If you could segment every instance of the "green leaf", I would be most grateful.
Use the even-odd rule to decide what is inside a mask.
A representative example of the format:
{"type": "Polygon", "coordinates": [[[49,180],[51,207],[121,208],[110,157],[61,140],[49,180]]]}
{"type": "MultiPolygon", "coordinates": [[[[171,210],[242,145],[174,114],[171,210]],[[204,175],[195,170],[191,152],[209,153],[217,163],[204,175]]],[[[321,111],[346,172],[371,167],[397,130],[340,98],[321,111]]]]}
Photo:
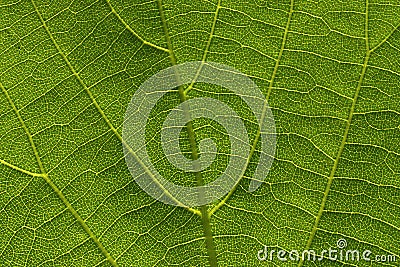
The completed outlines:
{"type": "MultiPolygon", "coordinates": [[[[237,1],[138,1],[116,0],[82,1],[23,1],[1,0],[0,5],[0,247],[0,266],[311,266],[398,266],[400,255],[400,30],[400,4],[398,0],[314,1],[299,0],[237,1]],[[121,135],[125,111],[131,98],[142,83],[157,72],[173,65],[198,60],[218,62],[236,68],[252,79],[263,93],[274,115],[277,131],[277,149],[272,167],[262,186],[251,194],[247,190],[258,161],[260,145],[255,117],[240,97],[223,88],[195,82],[186,88],[186,98],[213,97],[232,107],[242,118],[249,134],[250,143],[256,143],[251,161],[238,186],[223,199],[207,206],[184,208],[166,205],[153,199],[136,184],[125,163],[121,135]],[[257,254],[261,249],[291,251],[312,249],[321,254],[324,249],[336,248],[339,239],[346,239],[348,250],[372,251],[371,261],[331,261],[326,257],[320,261],[259,261],[257,254]],[[375,255],[394,255],[398,262],[378,262],[375,255]]],[[[181,101],[178,91],[167,94],[154,108],[147,130],[147,150],[160,173],[175,184],[196,186],[196,175],[178,170],[168,162],[160,145],[160,128],[168,112],[181,101]]],[[[196,119],[181,134],[181,150],[190,159],[195,149],[189,141],[192,135],[197,143],[208,136],[216,140],[219,153],[214,163],[202,173],[203,182],[209,183],[223,172],[229,160],[229,138],[222,125],[206,119],[196,119]]]]}

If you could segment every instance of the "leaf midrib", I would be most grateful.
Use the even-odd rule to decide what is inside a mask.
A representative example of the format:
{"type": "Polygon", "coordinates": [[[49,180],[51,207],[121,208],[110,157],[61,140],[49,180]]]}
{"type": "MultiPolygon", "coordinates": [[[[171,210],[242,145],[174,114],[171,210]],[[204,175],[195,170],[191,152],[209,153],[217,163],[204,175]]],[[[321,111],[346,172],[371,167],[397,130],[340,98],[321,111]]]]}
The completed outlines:
{"type": "MultiPolygon", "coordinates": [[[[200,208],[201,218],[208,257],[208,261],[211,267],[217,267],[218,265],[216,252],[212,232],[210,221],[210,216],[208,210],[207,205],[202,205],[200,208]]],[[[168,26],[166,21],[162,3],[162,0],[157,0],[157,3],[166,40],[169,53],[170,61],[173,66],[177,64],[177,62],[173,47],[169,33],[168,26]]],[[[192,152],[192,159],[197,161],[198,155],[195,138],[195,134],[193,128],[192,122],[191,121],[186,124],[186,129],[188,133],[190,144],[192,152]]],[[[220,6],[221,0],[218,0],[217,8],[216,9],[214,19],[207,44],[203,55],[202,62],[206,60],[207,53],[211,42],[220,6]]],[[[178,86],[178,93],[180,97],[181,103],[187,100],[186,90],[183,89],[183,86],[178,86]]],[[[195,175],[199,186],[204,184],[203,178],[201,172],[196,172],[195,175]]],[[[192,81],[191,86],[193,85],[197,76],[197,74],[192,81]]],[[[197,73],[199,73],[202,67],[200,66],[197,73]]]]}

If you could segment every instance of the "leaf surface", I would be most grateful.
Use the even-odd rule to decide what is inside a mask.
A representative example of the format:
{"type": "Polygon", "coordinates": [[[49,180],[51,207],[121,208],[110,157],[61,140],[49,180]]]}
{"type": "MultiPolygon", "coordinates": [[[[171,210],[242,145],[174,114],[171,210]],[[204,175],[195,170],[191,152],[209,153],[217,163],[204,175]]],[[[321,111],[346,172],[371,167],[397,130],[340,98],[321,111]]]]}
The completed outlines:
{"type": "MultiPolygon", "coordinates": [[[[382,266],[399,266],[394,262],[333,262],[326,259],[316,263],[291,261],[260,262],[256,253],[264,247],[284,251],[311,249],[318,251],[335,247],[338,239],[346,239],[348,248],[373,251],[373,255],[400,255],[400,31],[400,5],[397,0],[315,1],[298,0],[272,1],[128,1],[124,0],[74,1],[22,1],[2,0],[0,4],[0,232],[0,266],[216,266],[210,247],[211,236],[218,266],[382,266]],[[165,205],[148,196],[134,181],[126,166],[121,141],[124,113],[131,98],[142,83],[160,70],[179,63],[199,60],[217,62],[234,67],[248,76],[259,86],[274,114],[277,131],[277,148],[274,163],[263,185],[256,192],[247,192],[259,155],[259,142],[246,172],[238,187],[220,201],[206,207],[187,209],[165,205]],[[206,209],[211,221],[204,223],[198,215],[206,209]]],[[[167,161],[160,145],[160,128],[169,111],[180,103],[179,93],[171,92],[164,97],[153,111],[147,130],[147,150],[160,173],[179,185],[196,186],[195,175],[178,170],[167,161]]],[[[229,138],[221,125],[206,119],[195,119],[192,124],[197,142],[207,137],[217,140],[219,154],[214,163],[202,173],[205,182],[210,182],[223,172],[229,159],[229,138]]],[[[254,116],[242,100],[224,88],[198,83],[187,86],[187,98],[213,97],[231,106],[243,118],[251,143],[257,140],[257,126],[254,116]]],[[[190,158],[189,133],[181,131],[181,151],[190,158]]]]}

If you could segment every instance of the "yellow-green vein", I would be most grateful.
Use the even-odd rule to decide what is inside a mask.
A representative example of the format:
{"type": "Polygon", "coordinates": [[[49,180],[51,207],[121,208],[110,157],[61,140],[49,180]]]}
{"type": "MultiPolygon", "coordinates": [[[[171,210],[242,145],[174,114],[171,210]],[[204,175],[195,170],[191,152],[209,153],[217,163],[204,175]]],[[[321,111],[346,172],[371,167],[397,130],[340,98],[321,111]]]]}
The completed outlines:
{"type": "Polygon", "coordinates": [[[221,7],[221,0],[218,0],[217,6],[215,11],[211,29],[210,32],[209,38],[205,47],[201,62],[202,62],[197,71],[194,78],[190,85],[185,89],[184,93],[186,94],[190,93],[189,92],[193,87],[196,82],[201,71],[203,66],[203,63],[205,63],[207,57],[214,33],[217,20],[219,11],[221,7]]]}
{"type": "Polygon", "coordinates": [[[129,31],[144,44],[162,51],[165,52],[169,53],[169,50],[165,48],[152,43],[146,40],[139,35],[136,31],[131,28],[129,24],[125,22],[125,21],[118,13],[112,5],[110,1],[111,0],[106,0],[107,3],[111,10],[111,11],[124,26],[129,31]]]}
{"type": "MultiPolygon", "coordinates": [[[[70,70],[84,89],[88,95],[94,105],[96,109],[100,114],[110,129],[122,144],[127,147],[130,152],[135,158],[147,174],[151,176],[158,185],[163,188],[161,184],[159,184],[153,173],[145,165],[137,156],[131,148],[127,144],[122,138],[117,129],[113,125],[100,106],[96,100],[94,96],[88,87],[83,81],[69,60],[56,41],[53,36],[42,17],[38,10],[37,13],[40,18],[42,23],[59,54],[60,54],[70,70]]],[[[165,189],[165,193],[180,206],[185,206],[177,200],[165,189]]],[[[185,207],[186,209],[195,214],[199,215],[200,211],[189,207],[185,207]]]]}
{"type": "MultiPolygon", "coordinates": [[[[204,205],[200,207],[202,226],[203,224],[203,230],[208,256],[208,260],[211,267],[215,267],[218,265],[215,247],[213,239],[210,221],[210,217],[208,213],[207,207],[208,206],[204,205]]],[[[169,33],[167,22],[166,20],[162,3],[162,0],[157,0],[157,2],[164,31],[166,41],[168,46],[171,63],[172,65],[176,65],[177,63],[169,33]]],[[[192,122],[188,122],[186,126],[189,138],[191,148],[192,152],[192,159],[194,160],[198,159],[198,155],[194,132],[192,122]]],[[[187,98],[184,90],[182,86],[179,86],[178,91],[181,103],[182,102],[186,101],[187,98]]],[[[198,186],[204,184],[203,178],[201,172],[196,172],[195,174],[197,181],[198,186]]],[[[219,8],[219,1],[217,8],[219,8]]]]}
{"type": "MultiPolygon", "coordinates": [[[[269,98],[271,94],[274,82],[280,63],[283,53],[284,52],[288,34],[293,12],[294,12],[294,0],[291,0],[291,4],[286,25],[285,28],[282,42],[278,56],[276,60],[272,75],[269,84],[267,94],[265,100],[262,115],[262,119],[265,115],[266,109],[269,98]]],[[[215,213],[218,209],[222,207],[235,191],[238,184],[226,195],[226,197],[222,200],[210,210],[210,216],[215,213]]],[[[257,133],[251,148],[247,161],[246,169],[251,159],[254,153],[261,134],[261,126],[257,129],[257,133]]]]}
{"type": "MultiPolygon", "coordinates": [[[[61,191],[53,182],[48,175],[45,170],[34,142],[31,134],[20,114],[19,110],[17,108],[8,93],[2,85],[0,85],[2,90],[6,97],[10,105],[16,114],[20,123],[24,130],[27,136],[32,149],[41,172],[41,175],[61,200],[67,208],[80,224],[92,239],[98,246],[102,252],[110,262],[114,266],[118,266],[108,252],[100,242],[91,230],[77,212],[72,206],[61,191]]],[[[37,10],[36,6],[32,0],[35,10],[37,10]]]]}
{"type": "MultiPolygon", "coordinates": [[[[306,246],[305,250],[308,250],[310,248],[316,233],[318,229],[318,226],[324,212],[329,193],[334,179],[335,174],[337,169],[346,144],[350,128],[356,105],[365,75],[370,57],[371,53],[371,50],[369,50],[368,29],[368,0],[366,3],[365,21],[366,25],[365,30],[366,42],[366,46],[367,50],[363,65],[357,87],[354,96],[352,104],[346,124],[346,126],[342,140],[334,163],[329,176],[328,180],[321,203],[320,207],[318,212],[312,229],[308,240],[306,246]]],[[[301,267],[304,263],[304,259],[301,259],[297,267],[301,267]]]]}
{"type": "MultiPolygon", "coordinates": [[[[23,173],[34,177],[43,177],[43,174],[30,172],[31,171],[26,170],[12,164],[5,161],[1,159],[0,158],[0,163],[8,167],[23,173]]],[[[1,89],[3,90],[5,88],[0,84],[1,89]]]]}

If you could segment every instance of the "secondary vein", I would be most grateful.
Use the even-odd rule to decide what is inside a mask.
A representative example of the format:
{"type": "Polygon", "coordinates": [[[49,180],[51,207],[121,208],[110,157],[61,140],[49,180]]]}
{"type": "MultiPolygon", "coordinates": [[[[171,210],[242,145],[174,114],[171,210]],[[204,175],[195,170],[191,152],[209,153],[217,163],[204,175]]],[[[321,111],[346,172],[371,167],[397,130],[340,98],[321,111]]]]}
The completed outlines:
{"type": "Polygon", "coordinates": [[[192,82],[191,83],[184,91],[185,94],[188,94],[189,92],[193,87],[196,82],[201,71],[204,63],[205,63],[209,50],[214,33],[217,20],[219,11],[221,7],[221,0],[218,0],[217,6],[215,11],[211,29],[208,41],[207,42],[201,61],[202,63],[199,67],[192,82]]]}
{"type": "MultiPolygon", "coordinates": [[[[366,25],[365,27],[366,45],[367,50],[363,65],[358,83],[354,96],[352,104],[346,124],[346,128],[335,160],[334,164],[331,170],[321,203],[320,207],[308,240],[306,246],[305,250],[308,250],[311,246],[316,233],[317,232],[319,223],[325,210],[325,207],[328,197],[334,178],[337,169],[345,147],[350,129],[356,105],[365,75],[372,50],[369,49],[368,30],[368,0],[366,3],[365,21],[366,25]]],[[[305,260],[302,258],[297,266],[299,267],[303,266],[305,260]]]]}
{"type": "MultiPolygon", "coordinates": [[[[274,68],[269,84],[266,98],[265,99],[262,115],[264,118],[266,110],[266,105],[270,97],[273,87],[276,76],[285,47],[291,21],[294,10],[294,0],[292,0],[289,13],[288,18],[286,25],[281,46],[274,68]]],[[[210,215],[214,214],[218,209],[222,207],[235,191],[239,183],[226,195],[226,197],[210,210],[210,215]]],[[[248,157],[247,160],[246,169],[251,159],[254,153],[261,134],[260,127],[259,127],[248,157]]]]}
{"type": "Polygon", "coordinates": [[[125,22],[125,21],[119,14],[112,5],[110,0],[106,0],[107,3],[111,10],[111,11],[117,18],[125,27],[127,29],[144,44],[165,52],[169,53],[169,50],[163,47],[157,45],[146,40],[137,33],[136,32],[135,30],[131,28],[129,24],[125,22]]]}
{"type": "MultiPolygon", "coordinates": [[[[1,159],[0,158],[0,163],[8,167],[18,171],[34,177],[43,177],[43,174],[39,173],[34,173],[27,170],[21,168],[17,166],[7,162],[1,159]]],[[[0,83],[0,87],[2,87],[1,85],[0,83]]]]}
{"type": "MultiPolygon", "coordinates": [[[[84,89],[91,100],[95,107],[102,117],[110,129],[118,139],[129,151],[135,158],[143,169],[160,187],[164,189],[164,188],[157,180],[154,175],[151,171],[140,159],[136,154],[130,147],[122,138],[118,131],[113,125],[100,106],[92,93],[89,88],[84,82],[75,69],[72,65],[65,53],[63,52],[51,33],[45,22],[39,13],[37,12],[49,36],[57,50],[59,54],[60,54],[70,70],[84,89]]],[[[177,200],[165,189],[165,194],[175,201],[179,206],[183,206],[189,211],[195,214],[200,215],[200,211],[189,207],[185,206],[177,200]]]]}
{"type": "MultiPolygon", "coordinates": [[[[103,254],[112,266],[117,267],[118,265],[114,259],[100,241],[86,223],[78,213],[72,206],[60,189],[54,184],[46,172],[41,161],[31,136],[29,132],[21,118],[21,123],[26,130],[26,132],[29,138],[41,171],[45,180],[55,192],[82,227],[99,248],[103,254]]],[[[32,4],[44,28],[48,34],[50,38],[60,54],[65,58],[65,55],[61,51],[59,46],[56,42],[44,20],[38,9],[34,0],[31,0],[32,4]]]]}
{"type": "MultiPolygon", "coordinates": [[[[330,173],[327,184],[325,189],[324,194],[318,213],[305,249],[308,250],[311,246],[314,237],[318,228],[319,223],[323,214],[332,183],[333,183],[335,173],[337,169],[346,144],[347,139],[351,124],[352,119],[353,117],[356,104],[362,85],[363,80],[368,66],[368,62],[370,57],[370,51],[368,51],[366,55],[364,63],[358,84],[354,97],[348,119],[346,123],[346,127],[342,141],[333,166],[330,173]]],[[[299,263],[299,267],[303,265],[303,258],[299,263]]]]}
{"type": "MultiPolygon", "coordinates": [[[[62,201],[67,208],[77,220],[92,239],[98,246],[102,252],[114,267],[118,265],[113,260],[107,251],[87,225],[77,212],[72,206],[61,191],[52,181],[46,172],[43,165],[41,160],[37,149],[30,132],[21,116],[19,111],[16,107],[13,101],[3,86],[1,84],[1,88],[7,99],[10,105],[16,114],[20,123],[24,130],[28,138],[30,144],[35,156],[38,165],[41,172],[40,176],[44,178],[44,179],[50,186],[57,195],[62,201]]],[[[36,11],[37,10],[36,6],[32,0],[36,11]]]]}

